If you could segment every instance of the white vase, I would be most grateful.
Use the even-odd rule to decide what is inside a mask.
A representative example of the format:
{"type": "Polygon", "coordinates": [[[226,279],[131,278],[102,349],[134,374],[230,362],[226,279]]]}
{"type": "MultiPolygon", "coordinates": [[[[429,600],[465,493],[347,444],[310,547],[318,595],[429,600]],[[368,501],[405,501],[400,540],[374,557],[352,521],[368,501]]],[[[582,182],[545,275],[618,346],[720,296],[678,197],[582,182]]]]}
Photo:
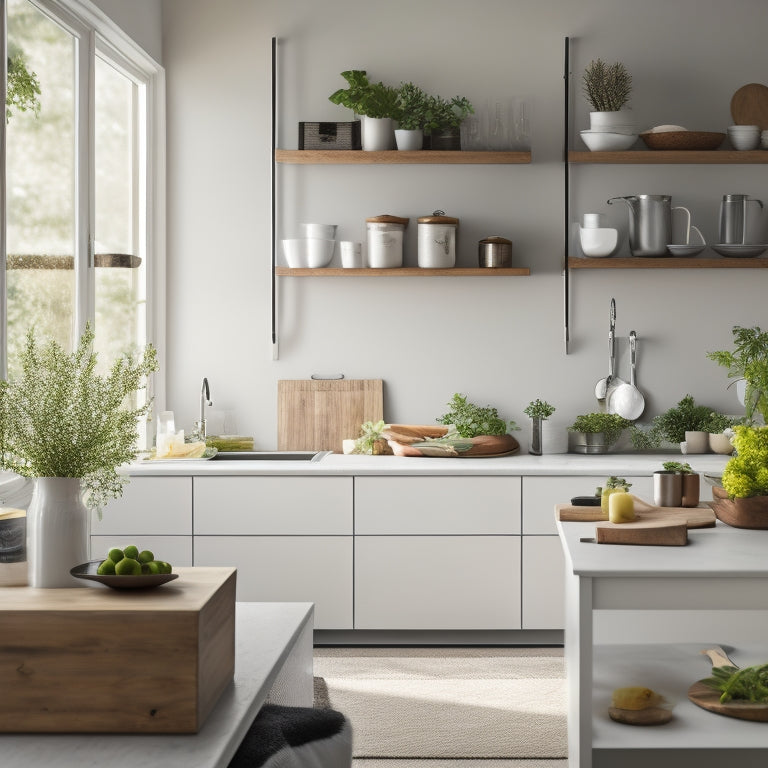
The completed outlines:
{"type": "Polygon", "coordinates": [[[422,149],[423,145],[423,131],[420,129],[398,129],[394,130],[397,149],[401,151],[417,151],[422,149]]]}
{"type": "Polygon", "coordinates": [[[35,480],[35,486],[27,515],[27,552],[30,586],[41,588],[55,588],[83,586],[84,582],[71,576],[69,572],[72,567],[85,562],[88,557],[89,513],[83,502],[79,478],[41,477],[35,480]]]}
{"type": "Polygon", "coordinates": [[[541,449],[542,455],[561,454],[568,453],[569,446],[567,425],[565,420],[550,417],[542,421],[541,449]]]}
{"type": "Polygon", "coordinates": [[[379,151],[392,149],[394,136],[393,125],[393,120],[390,118],[372,118],[367,116],[363,116],[362,123],[362,147],[364,151],[379,151]]]}

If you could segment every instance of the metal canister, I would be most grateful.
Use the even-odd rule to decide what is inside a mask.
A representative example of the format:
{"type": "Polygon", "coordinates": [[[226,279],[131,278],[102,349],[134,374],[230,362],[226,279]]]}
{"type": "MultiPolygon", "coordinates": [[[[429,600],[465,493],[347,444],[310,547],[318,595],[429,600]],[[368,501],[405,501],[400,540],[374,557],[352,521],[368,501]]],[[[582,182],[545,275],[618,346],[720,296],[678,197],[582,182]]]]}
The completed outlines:
{"type": "Polygon", "coordinates": [[[479,241],[478,247],[479,267],[510,267],[512,260],[512,241],[500,236],[490,236],[479,241]]]}
{"type": "Polygon", "coordinates": [[[386,214],[366,219],[368,257],[368,266],[372,268],[397,268],[403,265],[403,233],[410,219],[386,214]]]}
{"type": "Polygon", "coordinates": [[[443,210],[435,210],[432,215],[418,218],[418,266],[422,268],[451,268],[455,266],[456,254],[456,235],[459,222],[457,218],[446,216],[443,210]]]}

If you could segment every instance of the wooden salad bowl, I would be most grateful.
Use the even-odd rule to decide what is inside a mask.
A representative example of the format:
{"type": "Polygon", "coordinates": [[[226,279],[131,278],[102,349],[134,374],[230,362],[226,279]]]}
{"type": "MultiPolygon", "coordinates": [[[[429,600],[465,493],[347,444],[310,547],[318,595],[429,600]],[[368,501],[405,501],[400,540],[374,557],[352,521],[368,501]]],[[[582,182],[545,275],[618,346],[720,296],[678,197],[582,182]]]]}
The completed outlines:
{"type": "Polygon", "coordinates": [[[731,527],[750,529],[768,529],[768,496],[759,496],[730,499],[726,491],[721,486],[713,486],[712,491],[714,499],[710,504],[718,519],[731,527]]]}

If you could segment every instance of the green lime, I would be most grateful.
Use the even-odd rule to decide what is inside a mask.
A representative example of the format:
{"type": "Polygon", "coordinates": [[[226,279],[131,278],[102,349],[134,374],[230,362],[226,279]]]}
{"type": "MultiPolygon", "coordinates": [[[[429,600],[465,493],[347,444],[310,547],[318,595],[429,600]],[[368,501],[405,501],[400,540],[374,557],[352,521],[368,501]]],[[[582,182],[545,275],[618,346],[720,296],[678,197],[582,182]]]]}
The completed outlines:
{"type": "Polygon", "coordinates": [[[135,559],[126,557],[115,565],[115,573],[118,575],[141,575],[141,564],[135,559]]]}
{"type": "Polygon", "coordinates": [[[117,548],[113,548],[109,550],[107,557],[114,563],[118,562],[124,558],[124,553],[122,549],[117,548]]]}
{"type": "Polygon", "coordinates": [[[139,553],[137,558],[140,563],[148,563],[155,560],[154,555],[150,550],[144,550],[139,553]]]}
{"type": "Polygon", "coordinates": [[[156,561],[159,568],[159,573],[164,574],[168,574],[172,572],[172,566],[168,563],[164,561],[156,561]]]}
{"type": "Polygon", "coordinates": [[[97,569],[97,574],[102,575],[115,575],[115,564],[113,560],[108,558],[99,565],[97,569]]]}
{"type": "Polygon", "coordinates": [[[141,563],[141,569],[142,575],[153,575],[161,573],[159,567],[158,562],[152,561],[141,563]]]}
{"type": "Polygon", "coordinates": [[[124,557],[136,560],[138,556],[139,552],[138,547],[131,545],[124,548],[124,557]]]}

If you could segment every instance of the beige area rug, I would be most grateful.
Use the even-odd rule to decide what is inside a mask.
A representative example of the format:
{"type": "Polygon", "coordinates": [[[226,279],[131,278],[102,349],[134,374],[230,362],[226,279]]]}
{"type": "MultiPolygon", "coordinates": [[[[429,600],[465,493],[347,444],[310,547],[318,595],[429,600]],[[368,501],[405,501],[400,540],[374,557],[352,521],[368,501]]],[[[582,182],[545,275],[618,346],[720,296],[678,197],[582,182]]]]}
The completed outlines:
{"type": "Polygon", "coordinates": [[[353,727],[353,750],[356,768],[436,768],[450,758],[450,768],[481,768],[486,762],[494,768],[566,768],[566,697],[564,664],[561,648],[318,648],[314,652],[314,672],[325,680],[331,706],[345,714],[353,727]]]}

